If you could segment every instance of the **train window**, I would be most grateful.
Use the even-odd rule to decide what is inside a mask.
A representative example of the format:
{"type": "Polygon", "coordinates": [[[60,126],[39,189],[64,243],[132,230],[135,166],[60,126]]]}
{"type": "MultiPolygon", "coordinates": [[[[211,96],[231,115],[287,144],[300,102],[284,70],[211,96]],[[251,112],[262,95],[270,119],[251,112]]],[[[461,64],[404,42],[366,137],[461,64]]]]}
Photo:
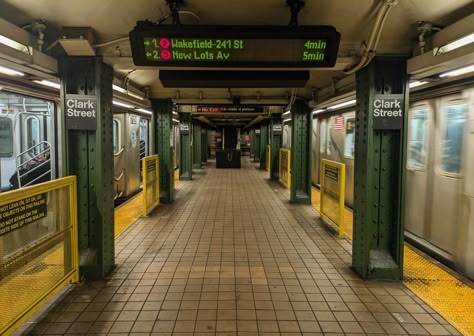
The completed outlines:
{"type": "Polygon", "coordinates": [[[445,173],[454,174],[459,174],[461,170],[462,147],[463,143],[463,137],[467,111],[467,105],[459,102],[451,103],[444,107],[443,111],[445,122],[441,145],[441,168],[445,173]]]}
{"type": "Polygon", "coordinates": [[[120,128],[119,121],[116,119],[114,119],[113,122],[113,148],[114,154],[117,154],[120,150],[120,143],[119,132],[120,128]]]}
{"type": "Polygon", "coordinates": [[[139,131],[140,145],[140,158],[142,158],[148,155],[148,150],[147,146],[148,140],[148,120],[144,119],[140,119],[140,127],[139,131]]]}
{"type": "Polygon", "coordinates": [[[346,121],[346,132],[345,137],[344,152],[344,156],[347,158],[352,159],[354,158],[355,148],[355,118],[351,118],[346,121]]]}
{"type": "Polygon", "coordinates": [[[0,117],[0,157],[11,157],[13,154],[13,130],[12,119],[5,117],[0,117]]]}
{"type": "Polygon", "coordinates": [[[332,135],[333,119],[332,121],[333,117],[329,118],[327,125],[327,154],[330,155],[333,149],[332,135]]]}
{"type": "Polygon", "coordinates": [[[411,113],[409,121],[408,157],[407,164],[408,169],[416,170],[417,169],[421,169],[425,166],[427,149],[427,142],[428,120],[429,110],[426,108],[422,108],[420,109],[416,109],[411,113]]]}
{"type": "Polygon", "coordinates": [[[40,139],[40,131],[39,122],[38,118],[34,116],[31,116],[26,119],[26,140],[27,150],[33,155],[38,155],[40,151],[40,145],[39,147],[40,139]]]}
{"type": "Polygon", "coordinates": [[[327,128],[326,130],[327,124],[326,126],[327,122],[326,120],[322,120],[320,126],[320,153],[325,153],[326,147],[326,136],[327,128]]]}

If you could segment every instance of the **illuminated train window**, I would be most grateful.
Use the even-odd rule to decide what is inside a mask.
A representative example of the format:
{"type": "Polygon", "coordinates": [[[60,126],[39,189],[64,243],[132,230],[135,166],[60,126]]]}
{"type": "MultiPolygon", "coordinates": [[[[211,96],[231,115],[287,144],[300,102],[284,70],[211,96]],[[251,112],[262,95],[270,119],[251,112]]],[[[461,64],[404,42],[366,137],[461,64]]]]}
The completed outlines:
{"type": "Polygon", "coordinates": [[[428,108],[425,107],[420,109],[416,109],[411,113],[409,123],[408,153],[408,158],[407,163],[408,169],[416,170],[424,168],[426,163],[427,143],[428,122],[428,118],[429,112],[428,108]]]}
{"type": "Polygon", "coordinates": [[[40,146],[37,145],[40,143],[40,131],[39,122],[38,118],[34,116],[31,116],[26,119],[26,138],[27,148],[33,156],[34,155],[38,155],[40,152],[40,146]]]}
{"type": "Polygon", "coordinates": [[[354,158],[355,148],[355,118],[351,118],[346,121],[346,132],[345,137],[344,152],[344,156],[347,158],[352,159],[354,158]]]}
{"type": "Polygon", "coordinates": [[[325,153],[326,149],[326,135],[327,131],[326,126],[327,128],[327,122],[326,120],[322,120],[320,126],[320,131],[321,129],[320,135],[321,133],[320,140],[320,153],[325,153]]]}
{"type": "Polygon", "coordinates": [[[467,109],[467,105],[460,102],[452,102],[443,108],[444,119],[445,121],[442,133],[441,146],[441,168],[445,173],[452,174],[459,174],[461,170],[462,153],[464,129],[466,121],[467,109]]]}
{"type": "Polygon", "coordinates": [[[13,126],[11,118],[1,117],[0,120],[0,156],[5,158],[12,157],[13,153],[13,126]]]}
{"type": "Polygon", "coordinates": [[[120,128],[119,121],[115,119],[113,121],[113,150],[114,154],[116,154],[120,151],[120,147],[119,130],[120,128]]]}
{"type": "Polygon", "coordinates": [[[331,155],[333,149],[332,134],[333,123],[333,119],[332,117],[328,119],[327,128],[327,154],[330,155],[331,155]]]}

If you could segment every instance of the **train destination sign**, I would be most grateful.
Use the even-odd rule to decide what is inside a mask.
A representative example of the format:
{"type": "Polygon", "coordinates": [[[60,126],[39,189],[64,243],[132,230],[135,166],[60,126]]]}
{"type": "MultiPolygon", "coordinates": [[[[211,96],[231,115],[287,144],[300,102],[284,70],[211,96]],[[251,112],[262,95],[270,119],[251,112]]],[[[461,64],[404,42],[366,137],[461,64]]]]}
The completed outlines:
{"type": "Polygon", "coordinates": [[[373,104],[373,129],[401,129],[403,125],[403,111],[404,113],[403,95],[376,95],[373,104]]]}
{"type": "Polygon", "coordinates": [[[193,26],[159,25],[146,21],[139,21],[133,31],[129,32],[134,64],[140,66],[185,67],[214,67],[305,68],[334,67],[336,60],[340,39],[340,35],[333,26],[302,26],[298,27],[280,26],[193,26]]]}
{"type": "Polygon", "coordinates": [[[263,113],[264,111],[264,107],[262,106],[254,106],[236,105],[233,105],[229,106],[198,106],[197,109],[197,113],[263,113]]]}

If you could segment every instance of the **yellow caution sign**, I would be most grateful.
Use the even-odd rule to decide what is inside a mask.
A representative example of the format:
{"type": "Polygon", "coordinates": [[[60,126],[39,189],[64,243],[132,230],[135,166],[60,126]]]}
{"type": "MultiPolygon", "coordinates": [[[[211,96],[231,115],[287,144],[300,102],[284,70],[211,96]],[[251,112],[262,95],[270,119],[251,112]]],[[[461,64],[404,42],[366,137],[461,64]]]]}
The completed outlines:
{"type": "Polygon", "coordinates": [[[160,194],[159,185],[159,159],[158,155],[153,155],[142,158],[143,194],[144,199],[143,206],[143,216],[147,216],[159,203],[160,194]]]}
{"type": "Polygon", "coordinates": [[[279,157],[279,163],[280,161],[279,170],[279,181],[283,184],[289,189],[290,189],[291,185],[291,161],[290,163],[291,158],[291,154],[290,150],[281,148],[280,150],[279,157]]]}
{"type": "Polygon", "coordinates": [[[336,228],[340,238],[345,237],[344,213],[345,177],[345,165],[340,163],[324,159],[321,162],[321,170],[320,185],[321,189],[320,198],[320,211],[321,217],[325,223],[336,228]]]}

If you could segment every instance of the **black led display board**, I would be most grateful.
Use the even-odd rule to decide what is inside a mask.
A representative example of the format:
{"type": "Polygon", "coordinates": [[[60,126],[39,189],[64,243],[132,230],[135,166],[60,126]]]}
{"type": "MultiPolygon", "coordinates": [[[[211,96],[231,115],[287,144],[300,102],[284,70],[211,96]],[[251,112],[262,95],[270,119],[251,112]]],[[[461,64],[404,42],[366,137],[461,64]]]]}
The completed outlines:
{"type": "Polygon", "coordinates": [[[181,67],[231,67],[264,68],[318,68],[333,67],[336,62],[340,39],[340,35],[333,26],[301,26],[297,27],[283,26],[215,26],[161,25],[152,23],[148,21],[139,21],[133,31],[129,32],[134,63],[138,66],[181,67]]]}

